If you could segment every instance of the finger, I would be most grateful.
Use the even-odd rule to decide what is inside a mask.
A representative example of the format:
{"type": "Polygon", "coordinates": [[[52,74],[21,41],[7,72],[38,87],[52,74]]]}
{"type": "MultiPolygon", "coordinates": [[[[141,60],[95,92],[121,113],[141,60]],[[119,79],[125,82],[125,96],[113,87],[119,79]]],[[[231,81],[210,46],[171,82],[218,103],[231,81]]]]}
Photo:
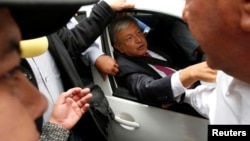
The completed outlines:
{"type": "Polygon", "coordinates": [[[80,103],[81,104],[75,103],[75,101],[73,99],[68,97],[66,100],[67,105],[70,107],[72,107],[73,110],[74,108],[74,110],[79,117],[81,117],[83,113],[85,113],[89,108],[89,104],[87,103],[84,104],[80,103]]]}
{"type": "Polygon", "coordinates": [[[80,108],[82,113],[85,113],[90,107],[91,106],[87,103],[81,108],[80,108]]]}
{"type": "Polygon", "coordinates": [[[114,76],[116,74],[114,70],[112,70],[109,74],[110,76],[114,76]]]}
{"type": "Polygon", "coordinates": [[[118,68],[114,68],[113,71],[115,74],[119,72],[119,69],[118,68]]]}
{"type": "Polygon", "coordinates": [[[114,66],[114,67],[119,68],[119,66],[116,62],[114,66]]]}
{"type": "Polygon", "coordinates": [[[117,72],[114,71],[112,74],[112,76],[115,76],[117,72]]]}
{"type": "Polygon", "coordinates": [[[90,88],[85,88],[81,89],[81,91],[84,95],[88,95],[86,94],[90,93],[90,88]]]}
{"type": "Polygon", "coordinates": [[[78,99],[77,104],[80,106],[78,107],[83,107],[84,105],[90,101],[93,96],[91,93],[83,97],[79,100],[78,99]]]}
{"type": "Polygon", "coordinates": [[[107,76],[107,74],[103,73],[101,73],[101,75],[104,81],[106,80],[107,76]]]}
{"type": "Polygon", "coordinates": [[[73,99],[76,101],[80,99],[84,96],[90,93],[90,89],[88,88],[83,88],[85,89],[81,89],[78,93],[74,93],[72,96],[72,100],[73,99]]]}
{"type": "Polygon", "coordinates": [[[64,96],[71,97],[78,93],[80,93],[82,89],[79,87],[76,87],[69,89],[65,92],[62,93],[64,96]]]}
{"type": "Polygon", "coordinates": [[[123,9],[126,8],[124,9],[133,8],[135,7],[135,4],[134,3],[125,1],[126,2],[123,6],[123,9]]]}
{"type": "Polygon", "coordinates": [[[67,91],[60,94],[58,98],[57,102],[61,104],[64,103],[67,97],[74,97],[75,93],[80,93],[81,89],[82,88],[76,87],[74,88],[72,88],[67,91]]]}

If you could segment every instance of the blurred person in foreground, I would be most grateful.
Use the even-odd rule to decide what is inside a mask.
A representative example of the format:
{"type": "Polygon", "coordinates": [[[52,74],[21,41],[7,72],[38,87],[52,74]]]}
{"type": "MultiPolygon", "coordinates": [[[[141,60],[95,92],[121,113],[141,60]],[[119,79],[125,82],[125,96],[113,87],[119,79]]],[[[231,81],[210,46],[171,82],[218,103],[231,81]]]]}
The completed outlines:
{"type": "Polygon", "coordinates": [[[207,63],[211,68],[220,70],[218,73],[216,83],[216,87],[207,87],[201,86],[197,88],[195,92],[191,91],[186,93],[187,98],[187,102],[191,103],[193,107],[205,116],[209,118],[211,124],[250,124],[250,109],[249,111],[250,103],[250,60],[250,46],[249,42],[250,36],[250,0],[211,0],[207,1],[203,0],[186,0],[186,2],[183,13],[183,18],[188,24],[192,34],[199,44],[202,50],[206,55],[206,59],[207,63]]]}
{"type": "MultiPolygon", "coordinates": [[[[71,1],[63,0],[59,1],[51,0],[0,0],[0,69],[0,110],[1,114],[0,121],[1,128],[0,129],[0,140],[11,141],[35,141],[39,140],[40,135],[37,129],[35,122],[37,118],[41,117],[47,106],[47,103],[45,98],[28,80],[23,74],[20,68],[21,52],[19,46],[20,39],[25,39],[38,37],[49,34],[57,30],[67,23],[68,21],[82,5],[94,3],[97,1],[91,0],[77,0],[71,1]]],[[[70,130],[89,107],[87,103],[91,99],[90,89],[73,88],[61,95],[55,106],[49,121],[44,125],[41,140],[48,140],[52,141],[57,140],[67,140],[70,130]]]]}

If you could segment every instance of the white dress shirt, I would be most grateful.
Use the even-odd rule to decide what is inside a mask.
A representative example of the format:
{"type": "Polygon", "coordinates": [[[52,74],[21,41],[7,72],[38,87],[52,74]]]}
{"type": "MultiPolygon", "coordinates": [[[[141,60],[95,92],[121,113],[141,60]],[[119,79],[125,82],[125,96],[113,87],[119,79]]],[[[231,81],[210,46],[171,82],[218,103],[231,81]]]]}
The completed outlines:
{"type": "Polygon", "coordinates": [[[193,90],[187,90],[186,95],[185,102],[189,103],[199,112],[203,115],[209,118],[211,124],[250,124],[250,84],[244,82],[234,78],[228,75],[221,71],[219,71],[217,75],[217,80],[215,86],[210,86],[202,85],[193,90]]]}
{"type": "MultiPolygon", "coordinates": [[[[48,121],[54,105],[58,97],[64,90],[60,74],[60,72],[57,67],[53,57],[52,56],[48,50],[45,53],[39,56],[31,58],[26,58],[33,71],[38,85],[39,91],[43,94],[44,94],[48,101],[48,107],[44,114],[44,122],[48,121]]],[[[90,60],[91,63],[94,64],[97,58],[104,53],[99,49],[98,43],[97,41],[90,46],[83,54],[83,56],[90,60]]],[[[75,18],[72,18],[68,24],[67,23],[67,27],[70,29],[72,28],[78,23],[75,18]]]]}
{"type": "Polygon", "coordinates": [[[48,49],[45,53],[39,56],[31,58],[27,58],[27,60],[31,67],[35,76],[38,86],[40,92],[47,98],[48,102],[48,108],[44,114],[44,122],[48,121],[49,118],[56,100],[57,100],[58,96],[64,91],[62,82],[60,74],[60,72],[57,67],[53,58],[49,52],[48,49]]]}
{"type": "Polygon", "coordinates": [[[98,37],[95,42],[82,53],[82,56],[86,58],[88,60],[89,60],[92,65],[94,65],[97,58],[102,55],[104,54],[100,48],[99,47],[99,43],[98,43],[100,40],[98,37]]]}

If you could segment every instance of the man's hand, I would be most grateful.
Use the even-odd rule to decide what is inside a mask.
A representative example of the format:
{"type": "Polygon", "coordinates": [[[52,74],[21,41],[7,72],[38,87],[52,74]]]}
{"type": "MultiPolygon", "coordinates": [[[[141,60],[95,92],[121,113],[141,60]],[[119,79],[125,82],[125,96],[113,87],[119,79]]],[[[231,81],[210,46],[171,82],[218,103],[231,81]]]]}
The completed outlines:
{"type": "Polygon", "coordinates": [[[199,80],[207,82],[215,82],[216,80],[217,70],[214,70],[209,67],[208,66],[206,62],[201,62],[203,63],[198,63],[185,68],[181,70],[179,76],[180,74],[180,80],[185,88],[191,85],[195,82],[199,80]]]}
{"type": "Polygon", "coordinates": [[[98,70],[102,76],[104,81],[105,79],[106,81],[107,74],[112,76],[117,75],[115,74],[119,72],[119,68],[117,67],[119,67],[115,60],[111,57],[107,55],[102,55],[98,57],[95,62],[95,65],[98,70]]]}
{"type": "Polygon", "coordinates": [[[90,89],[88,88],[83,89],[78,87],[74,87],[76,88],[69,89],[68,91],[62,93],[58,98],[54,106],[49,122],[54,123],[63,127],[68,130],[70,130],[79,120],[84,113],[89,109],[89,105],[88,103],[91,98],[92,98],[92,94],[90,93],[90,89]]]}
{"type": "Polygon", "coordinates": [[[125,1],[127,0],[103,0],[115,11],[119,11],[125,9],[134,8],[134,4],[133,3],[129,3],[125,1]]]}

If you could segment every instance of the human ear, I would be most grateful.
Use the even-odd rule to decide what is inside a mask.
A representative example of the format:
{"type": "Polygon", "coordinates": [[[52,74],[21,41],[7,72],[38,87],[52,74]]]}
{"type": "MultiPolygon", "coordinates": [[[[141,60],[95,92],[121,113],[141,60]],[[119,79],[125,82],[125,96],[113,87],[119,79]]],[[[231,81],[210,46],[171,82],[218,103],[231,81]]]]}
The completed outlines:
{"type": "Polygon", "coordinates": [[[250,0],[243,0],[241,8],[241,14],[242,12],[241,19],[241,28],[246,31],[250,32],[250,0]]]}

